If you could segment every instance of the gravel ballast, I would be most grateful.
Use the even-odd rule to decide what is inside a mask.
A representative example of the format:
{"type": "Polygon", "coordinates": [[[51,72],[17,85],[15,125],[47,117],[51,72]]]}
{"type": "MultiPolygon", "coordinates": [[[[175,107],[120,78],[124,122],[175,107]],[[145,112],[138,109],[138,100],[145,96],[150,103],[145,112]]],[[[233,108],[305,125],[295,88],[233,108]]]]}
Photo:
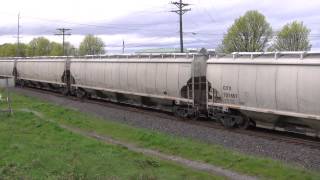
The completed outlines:
{"type": "Polygon", "coordinates": [[[221,145],[226,148],[247,154],[270,158],[283,161],[288,163],[302,166],[309,169],[320,170],[320,149],[314,149],[300,145],[293,144],[256,137],[246,135],[224,130],[200,126],[181,121],[176,121],[169,118],[165,118],[158,116],[152,115],[152,113],[144,113],[126,110],[123,106],[117,105],[108,106],[75,100],[54,95],[50,93],[36,91],[28,89],[15,88],[11,90],[15,92],[49,101],[59,105],[67,107],[98,116],[104,119],[110,120],[127,124],[137,127],[150,129],[174,135],[191,138],[208,143],[221,145]]]}

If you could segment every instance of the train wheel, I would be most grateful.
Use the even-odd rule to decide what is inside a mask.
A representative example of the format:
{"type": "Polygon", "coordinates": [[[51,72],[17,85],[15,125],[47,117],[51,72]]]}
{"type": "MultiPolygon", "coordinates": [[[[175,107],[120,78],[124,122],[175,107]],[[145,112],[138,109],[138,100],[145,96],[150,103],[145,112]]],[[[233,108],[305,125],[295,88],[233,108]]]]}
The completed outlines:
{"type": "Polygon", "coordinates": [[[176,117],[180,117],[184,118],[188,117],[188,112],[183,108],[178,107],[174,107],[173,110],[173,112],[176,117]]]}
{"type": "Polygon", "coordinates": [[[84,90],[78,88],[76,91],[76,96],[81,99],[82,99],[86,98],[87,94],[84,90]]]}
{"type": "Polygon", "coordinates": [[[255,126],[255,122],[250,118],[244,114],[241,114],[240,118],[238,122],[238,127],[241,129],[247,129],[251,127],[255,126]]]}
{"type": "Polygon", "coordinates": [[[256,122],[250,119],[250,123],[249,121],[250,125],[250,127],[251,127],[255,128],[256,126],[256,122]]]}
{"type": "Polygon", "coordinates": [[[226,116],[222,116],[220,119],[220,120],[224,127],[228,128],[232,128],[236,126],[237,122],[236,124],[236,119],[231,117],[226,116]]]}
{"type": "Polygon", "coordinates": [[[20,87],[23,87],[21,88],[25,87],[25,81],[23,80],[19,80],[19,83],[20,87]]]}
{"type": "Polygon", "coordinates": [[[243,116],[241,119],[240,123],[238,123],[238,127],[242,129],[248,129],[250,127],[251,123],[249,122],[251,122],[250,118],[246,117],[248,116],[243,116]]]}
{"type": "Polygon", "coordinates": [[[198,113],[197,111],[193,113],[192,121],[193,120],[199,120],[200,116],[199,111],[198,113]]]}
{"type": "Polygon", "coordinates": [[[68,88],[62,88],[58,91],[61,91],[59,92],[65,96],[67,96],[69,93],[67,89],[68,88]]]}
{"type": "Polygon", "coordinates": [[[192,116],[192,120],[196,121],[199,120],[200,117],[196,115],[193,117],[192,116]]]}

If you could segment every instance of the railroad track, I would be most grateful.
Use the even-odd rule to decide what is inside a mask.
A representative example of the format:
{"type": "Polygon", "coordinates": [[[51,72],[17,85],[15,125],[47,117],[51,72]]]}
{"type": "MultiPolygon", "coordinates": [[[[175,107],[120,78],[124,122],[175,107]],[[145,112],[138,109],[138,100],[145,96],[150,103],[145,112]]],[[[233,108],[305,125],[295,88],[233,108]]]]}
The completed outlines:
{"type": "Polygon", "coordinates": [[[210,120],[205,119],[201,120],[196,120],[177,117],[171,114],[172,113],[157,109],[154,109],[142,106],[136,106],[128,104],[123,104],[115,102],[108,101],[101,99],[91,99],[93,98],[85,99],[80,99],[76,97],[70,96],[65,96],[61,94],[52,91],[27,87],[23,88],[28,89],[41,93],[48,93],[53,96],[66,98],[75,101],[79,101],[88,103],[95,104],[111,108],[120,108],[124,110],[133,112],[140,113],[156,117],[164,118],[176,121],[180,121],[194,125],[200,126],[208,128],[217,129],[224,131],[227,131],[231,133],[236,133],[244,135],[276,141],[281,142],[298,145],[315,149],[320,149],[320,139],[300,134],[293,133],[287,132],[282,132],[274,130],[260,128],[258,127],[250,128],[247,130],[234,128],[230,129],[223,127],[220,123],[210,120]]]}
{"type": "Polygon", "coordinates": [[[320,149],[320,139],[318,138],[292,133],[285,132],[281,132],[274,130],[268,130],[260,128],[255,128],[245,132],[246,133],[253,136],[267,138],[269,139],[283,142],[297,145],[306,146],[310,148],[316,149],[320,149]]]}
{"type": "Polygon", "coordinates": [[[299,145],[307,147],[314,149],[320,149],[320,139],[318,138],[308,136],[304,135],[286,132],[280,132],[275,130],[265,129],[257,127],[251,127],[247,130],[235,128],[229,129],[227,129],[220,124],[215,122],[215,123],[210,122],[206,121],[199,121],[195,122],[190,122],[193,124],[199,125],[211,128],[218,129],[235,133],[243,134],[249,136],[266,139],[274,141],[282,142],[292,144],[299,145]]]}

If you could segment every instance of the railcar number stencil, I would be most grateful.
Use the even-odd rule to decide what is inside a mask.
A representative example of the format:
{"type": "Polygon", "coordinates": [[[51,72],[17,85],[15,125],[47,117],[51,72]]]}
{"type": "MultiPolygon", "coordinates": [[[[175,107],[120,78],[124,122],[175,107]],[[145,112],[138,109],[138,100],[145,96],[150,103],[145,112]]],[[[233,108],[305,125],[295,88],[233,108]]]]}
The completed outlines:
{"type": "Polygon", "coordinates": [[[232,91],[232,86],[227,85],[223,85],[223,97],[225,102],[230,103],[235,103],[238,98],[238,94],[233,92],[232,91]]]}

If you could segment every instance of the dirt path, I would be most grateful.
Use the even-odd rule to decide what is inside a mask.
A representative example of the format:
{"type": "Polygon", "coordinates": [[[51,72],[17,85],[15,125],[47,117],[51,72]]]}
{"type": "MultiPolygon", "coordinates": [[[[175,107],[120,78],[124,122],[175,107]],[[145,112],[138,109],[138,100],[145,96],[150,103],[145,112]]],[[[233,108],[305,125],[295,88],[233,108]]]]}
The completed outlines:
{"type": "MultiPolygon", "coordinates": [[[[105,143],[110,144],[126,147],[129,150],[134,152],[141,153],[145,155],[158,158],[164,160],[173,162],[181,165],[195,170],[202,171],[215,175],[220,175],[232,180],[253,180],[257,179],[257,178],[241,174],[206,163],[195,161],[187,159],[177,156],[170,155],[158,152],[158,151],[148,149],[139,147],[133,144],[128,143],[116,140],[110,137],[104,135],[100,135],[93,131],[88,132],[81,129],[66,125],[62,124],[57,124],[62,128],[71,132],[95,139],[105,143]]],[[[53,122],[57,123],[57,122],[47,118],[41,113],[33,110],[27,109],[20,109],[20,111],[25,112],[30,112],[41,119],[49,122],[53,122]]]]}

